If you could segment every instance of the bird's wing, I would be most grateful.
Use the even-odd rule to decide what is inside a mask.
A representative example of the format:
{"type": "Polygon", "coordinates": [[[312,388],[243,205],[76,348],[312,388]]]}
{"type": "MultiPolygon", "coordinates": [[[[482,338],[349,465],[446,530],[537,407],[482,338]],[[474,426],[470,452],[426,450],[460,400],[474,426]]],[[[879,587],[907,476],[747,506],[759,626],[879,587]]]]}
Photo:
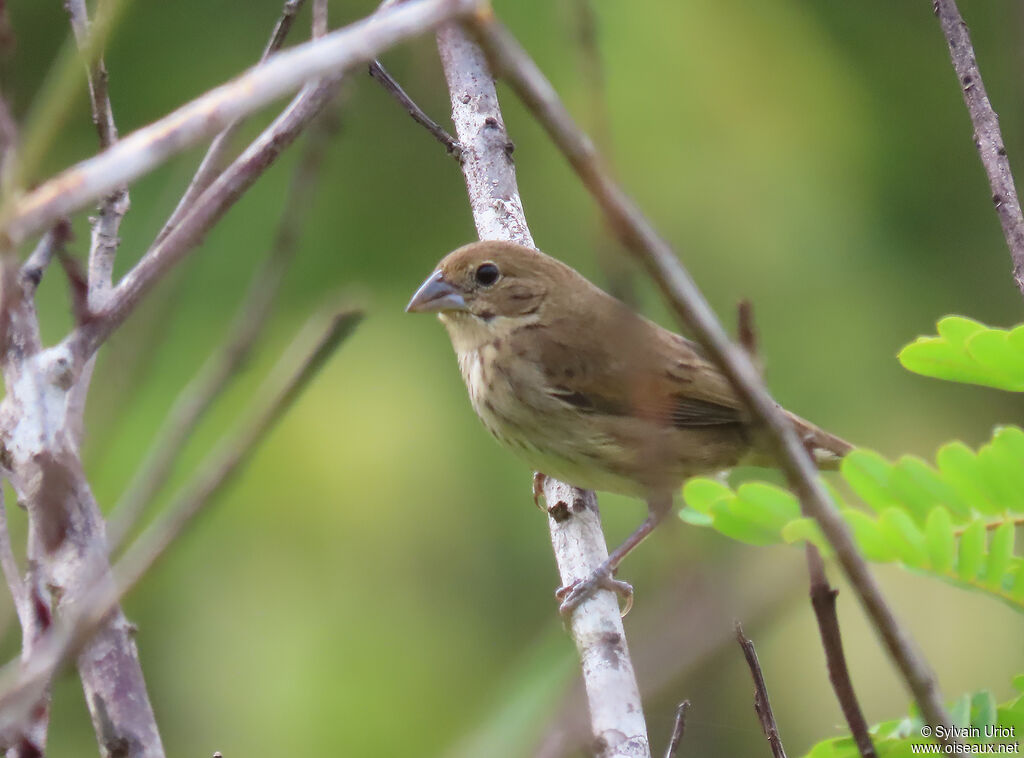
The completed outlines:
{"type": "Polygon", "coordinates": [[[593,319],[581,319],[576,313],[532,330],[522,345],[538,364],[547,383],[546,390],[550,396],[585,413],[646,418],[661,425],[683,428],[708,427],[736,424],[744,420],[740,405],[729,383],[692,343],[622,308],[608,313],[595,314],[593,319]]]}

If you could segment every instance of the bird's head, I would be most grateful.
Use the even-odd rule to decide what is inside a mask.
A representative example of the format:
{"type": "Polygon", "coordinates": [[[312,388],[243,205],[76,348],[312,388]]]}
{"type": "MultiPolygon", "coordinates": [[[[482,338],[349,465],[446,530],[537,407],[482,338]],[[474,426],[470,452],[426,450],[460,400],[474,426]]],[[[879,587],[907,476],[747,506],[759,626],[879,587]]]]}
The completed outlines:
{"type": "Polygon", "coordinates": [[[455,341],[478,343],[533,320],[538,320],[547,295],[553,288],[555,280],[566,266],[530,248],[507,242],[481,241],[459,248],[442,259],[435,270],[418,289],[406,308],[406,312],[437,312],[455,341]]]}

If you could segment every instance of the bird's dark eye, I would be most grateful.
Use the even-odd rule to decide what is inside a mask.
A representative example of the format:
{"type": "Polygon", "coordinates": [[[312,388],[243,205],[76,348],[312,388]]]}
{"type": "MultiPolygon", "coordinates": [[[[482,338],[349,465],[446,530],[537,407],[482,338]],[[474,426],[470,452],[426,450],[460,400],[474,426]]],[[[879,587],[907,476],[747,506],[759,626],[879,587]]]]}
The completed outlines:
{"type": "Polygon", "coordinates": [[[478,284],[485,287],[491,286],[497,282],[500,276],[500,272],[497,266],[493,263],[489,262],[485,262],[478,267],[475,272],[475,279],[478,284]]]}

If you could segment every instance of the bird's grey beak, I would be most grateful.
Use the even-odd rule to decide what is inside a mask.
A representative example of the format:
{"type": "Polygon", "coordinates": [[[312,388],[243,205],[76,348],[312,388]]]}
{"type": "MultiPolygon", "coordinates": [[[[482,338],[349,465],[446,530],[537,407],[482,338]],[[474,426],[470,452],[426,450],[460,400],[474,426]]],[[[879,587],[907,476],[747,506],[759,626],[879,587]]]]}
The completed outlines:
{"type": "Polygon", "coordinates": [[[467,311],[467,306],[461,292],[443,278],[442,272],[438,269],[418,289],[407,306],[405,312],[426,312],[467,311]]]}

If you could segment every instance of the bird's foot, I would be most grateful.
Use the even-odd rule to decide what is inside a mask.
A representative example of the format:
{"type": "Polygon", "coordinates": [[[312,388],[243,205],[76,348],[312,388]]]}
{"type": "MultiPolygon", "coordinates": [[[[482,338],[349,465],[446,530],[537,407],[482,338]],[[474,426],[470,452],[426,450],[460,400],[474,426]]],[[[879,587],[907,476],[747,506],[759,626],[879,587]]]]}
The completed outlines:
{"type": "Polygon", "coordinates": [[[625,604],[620,614],[624,617],[632,609],[634,592],[632,585],[626,582],[614,578],[612,568],[605,562],[586,579],[577,581],[570,585],[561,587],[555,592],[556,599],[560,600],[559,612],[566,620],[570,617],[576,608],[600,589],[610,590],[623,598],[625,604]]]}
{"type": "Polygon", "coordinates": [[[543,495],[543,488],[548,476],[538,471],[533,473],[532,490],[533,501],[538,508],[542,510],[546,510],[545,507],[540,504],[540,499],[543,495]]]}

